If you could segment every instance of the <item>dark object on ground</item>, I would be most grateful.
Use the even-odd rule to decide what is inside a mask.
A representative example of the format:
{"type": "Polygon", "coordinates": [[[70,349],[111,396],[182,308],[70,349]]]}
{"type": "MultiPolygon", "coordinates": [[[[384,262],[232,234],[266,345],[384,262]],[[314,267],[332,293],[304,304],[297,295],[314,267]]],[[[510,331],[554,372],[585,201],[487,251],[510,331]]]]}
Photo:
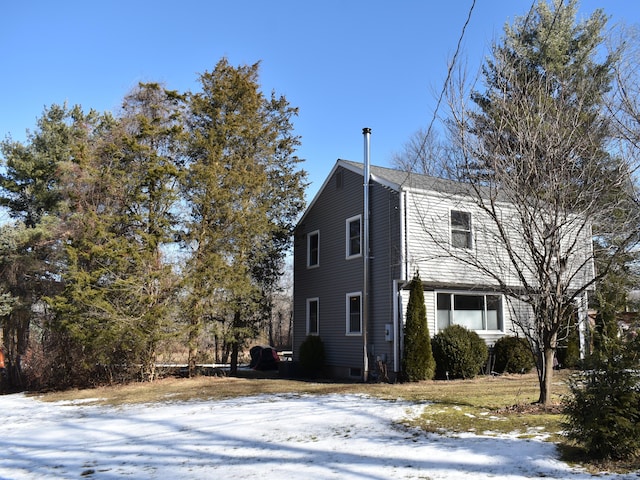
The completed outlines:
{"type": "Polygon", "coordinates": [[[250,350],[251,361],[249,367],[255,370],[278,370],[279,357],[275,349],[269,346],[253,346],[250,350]]]}

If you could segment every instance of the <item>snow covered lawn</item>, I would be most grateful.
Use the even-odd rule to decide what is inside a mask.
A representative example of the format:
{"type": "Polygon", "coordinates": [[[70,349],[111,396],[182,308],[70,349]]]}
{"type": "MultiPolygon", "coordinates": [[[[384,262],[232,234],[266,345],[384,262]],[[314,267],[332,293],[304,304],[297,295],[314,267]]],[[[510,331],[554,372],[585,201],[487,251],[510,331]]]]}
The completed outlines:
{"type": "MultiPolygon", "coordinates": [[[[398,422],[419,414],[422,405],[400,401],[392,402],[361,395],[265,395],[217,401],[199,401],[108,407],[79,402],[46,403],[17,393],[0,397],[2,424],[0,479],[124,478],[135,479],[242,479],[267,478],[288,480],[297,479],[520,479],[536,477],[583,480],[595,477],[558,461],[555,445],[538,440],[522,440],[507,436],[495,437],[466,436],[454,438],[429,435],[405,428],[398,422]]],[[[638,479],[633,475],[600,475],[599,479],[638,479]]]]}

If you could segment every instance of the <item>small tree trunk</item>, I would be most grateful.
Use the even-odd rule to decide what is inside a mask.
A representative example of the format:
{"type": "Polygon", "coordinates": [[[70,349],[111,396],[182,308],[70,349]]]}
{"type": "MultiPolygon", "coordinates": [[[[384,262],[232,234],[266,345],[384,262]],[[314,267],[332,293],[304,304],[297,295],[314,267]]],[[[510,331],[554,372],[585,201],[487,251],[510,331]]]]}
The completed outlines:
{"type": "Polygon", "coordinates": [[[142,371],[142,380],[146,382],[151,382],[155,380],[156,366],[156,358],[155,349],[151,349],[145,356],[143,360],[142,371]]]}
{"type": "Polygon", "coordinates": [[[237,374],[240,343],[239,339],[240,333],[238,330],[241,326],[242,313],[239,308],[234,312],[233,327],[233,334],[234,338],[231,342],[230,370],[230,374],[233,375],[237,374]]]}
{"type": "Polygon", "coordinates": [[[188,335],[188,378],[195,376],[196,368],[196,359],[198,352],[198,342],[200,326],[200,322],[196,319],[192,319],[190,323],[190,327],[188,335]]]}
{"type": "Polygon", "coordinates": [[[276,344],[274,333],[274,322],[273,313],[270,313],[268,323],[268,330],[269,344],[270,346],[279,347],[276,344]]]}
{"type": "Polygon", "coordinates": [[[25,386],[22,369],[22,359],[27,352],[29,340],[30,322],[30,312],[24,308],[20,308],[13,311],[5,320],[3,327],[3,334],[5,354],[7,382],[9,388],[16,391],[23,390],[25,386]]]}
{"type": "Polygon", "coordinates": [[[538,402],[543,405],[548,405],[551,401],[551,390],[553,375],[553,363],[555,355],[555,348],[545,347],[542,356],[542,360],[541,371],[539,372],[540,394],[538,402]]]}
{"type": "Polygon", "coordinates": [[[231,346],[230,367],[230,374],[233,375],[237,374],[238,366],[239,346],[237,341],[234,341],[231,346]]]}

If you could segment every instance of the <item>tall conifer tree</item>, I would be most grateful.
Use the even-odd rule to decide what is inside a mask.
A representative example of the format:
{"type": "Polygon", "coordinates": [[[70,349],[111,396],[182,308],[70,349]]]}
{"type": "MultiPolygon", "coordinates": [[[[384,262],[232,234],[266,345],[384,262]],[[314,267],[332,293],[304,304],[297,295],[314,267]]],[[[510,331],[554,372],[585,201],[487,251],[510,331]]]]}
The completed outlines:
{"type": "Polygon", "coordinates": [[[293,134],[292,118],[298,113],[283,97],[265,97],[258,82],[259,64],[234,68],[223,58],[212,71],[201,74],[200,81],[203,91],[190,95],[189,132],[189,160],[184,186],[191,213],[186,240],[193,250],[187,267],[189,296],[187,314],[189,321],[190,371],[194,369],[198,338],[206,318],[215,318],[228,326],[224,340],[230,347],[232,371],[237,367],[239,350],[245,341],[255,335],[266,284],[273,284],[273,278],[279,274],[280,262],[289,243],[294,220],[303,206],[304,172],[297,169],[299,160],[294,154],[300,139],[293,134]]]}
{"type": "Polygon", "coordinates": [[[68,258],[65,275],[65,291],[50,302],[57,314],[55,324],[60,344],[66,346],[60,353],[60,364],[81,382],[88,376],[110,380],[115,375],[122,379],[142,378],[147,381],[154,378],[158,343],[165,332],[177,284],[169,264],[163,257],[162,247],[173,240],[178,189],[181,97],[157,84],[141,84],[125,98],[121,115],[117,119],[107,115],[86,123],[87,137],[82,145],[83,154],[67,170],[65,186],[70,215],[67,221],[69,238],[65,241],[68,258]],[[103,372],[94,371],[99,365],[105,368],[103,372]]]}
{"type": "Polygon", "coordinates": [[[423,285],[418,273],[416,273],[410,284],[410,295],[406,311],[406,317],[402,363],[402,372],[403,380],[412,382],[432,379],[435,373],[435,361],[433,356],[429,331],[427,321],[426,309],[424,298],[423,285]]]}
{"type": "MultiPolygon", "coordinates": [[[[3,169],[0,173],[0,205],[5,206],[16,223],[3,226],[4,235],[0,258],[0,292],[5,292],[8,307],[0,317],[11,388],[23,388],[25,384],[22,359],[27,354],[30,344],[42,339],[30,337],[33,320],[42,321],[42,308],[33,308],[42,301],[43,296],[55,294],[60,287],[59,267],[61,249],[59,240],[62,219],[65,214],[65,204],[62,193],[61,176],[64,166],[75,157],[75,138],[81,134],[82,113],[78,107],[70,109],[65,106],[54,105],[44,110],[35,130],[28,133],[26,144],[8,139],[0,142],[3,169]]],[[[40,325],[39,332],[43,332],[44,325],[40,325]]]]}

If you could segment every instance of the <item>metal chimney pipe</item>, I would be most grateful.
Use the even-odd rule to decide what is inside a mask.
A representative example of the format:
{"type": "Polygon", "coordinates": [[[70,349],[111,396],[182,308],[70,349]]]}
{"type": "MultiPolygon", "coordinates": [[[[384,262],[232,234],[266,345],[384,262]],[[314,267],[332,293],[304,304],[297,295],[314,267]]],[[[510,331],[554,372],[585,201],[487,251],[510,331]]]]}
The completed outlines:
{"type": "Polygon", "coordinates": [[[363,354],[363,380],[367,382],[369,373],[368,342],[369,304],[369,265],[370,261],[369,248],[369,218],[370,170],[370,142],[371,128],[363,128],[364,144],[364,189],[363,196],[364,200],[363,211],[363,283],[362,310],[362,322],[363,354]]]}

